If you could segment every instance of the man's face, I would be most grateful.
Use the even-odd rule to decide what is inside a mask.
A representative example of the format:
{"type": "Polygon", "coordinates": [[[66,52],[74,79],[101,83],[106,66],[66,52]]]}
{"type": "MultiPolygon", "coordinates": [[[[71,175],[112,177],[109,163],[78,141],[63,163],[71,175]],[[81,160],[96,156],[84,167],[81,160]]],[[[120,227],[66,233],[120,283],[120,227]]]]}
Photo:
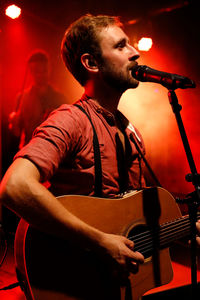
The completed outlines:
{"type": "Polygon", "coordinates": [[[46,62],[41,62],[37,61],[39,62],[32,62],[29,64],[30,72],[32,76],[34,84],[40,86],[40,85],[44,85],[48,84],[49,74],[48,63],[46,62]]]}
{"type": "Polygon", "coordinates": [[[103,80],[111,86],[121,92],[123,92],[129,88],[136,88],[139,84],[137,80],[133,78],[131,74],[131,70],[137,65],[136,59],[139,58],[139,54],[136,49],[132,47],[129,43],[129,39],[121,28],[115,25],[103,28],[99,34],[100,40],[100,45],[102,53],[102,61],[99,67],[103,80]]]}

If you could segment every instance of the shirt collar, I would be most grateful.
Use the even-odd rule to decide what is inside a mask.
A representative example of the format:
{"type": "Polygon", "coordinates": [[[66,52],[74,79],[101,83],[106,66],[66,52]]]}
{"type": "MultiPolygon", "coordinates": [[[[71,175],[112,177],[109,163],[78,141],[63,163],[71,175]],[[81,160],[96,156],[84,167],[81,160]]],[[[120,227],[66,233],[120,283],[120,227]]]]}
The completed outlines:
{"type": "Polygon", "coordinates": [[[81,96],[81,101],[86,101],[90,102],[95,109],[95,110],[97,113],[102,115],[108,123],[109,125],[114,126],[116,124],[115,121],[115,116],[110,112],[104,108],[96,101],[90,97],[85,94],[83,94],[82,98],[81,96]]]}

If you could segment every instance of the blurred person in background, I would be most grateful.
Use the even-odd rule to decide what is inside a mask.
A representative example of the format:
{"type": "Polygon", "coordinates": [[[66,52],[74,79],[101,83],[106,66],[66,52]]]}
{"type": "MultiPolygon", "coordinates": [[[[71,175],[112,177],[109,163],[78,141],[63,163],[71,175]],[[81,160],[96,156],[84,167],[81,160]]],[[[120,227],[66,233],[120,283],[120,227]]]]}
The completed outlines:
{"type": "Polygon", "coordinates": [[[20,138],[19,147],[20,149],[29,142],[31,138],[35,128],[46,119],[51,111],[57,108],[62,104],[66,103],[66,99],[65,96],[56,90],[54,88],[49,82],[49,61],[48,54],[42,50],[35,50],[29,57],[27,63],[27,69],[31,76],[32,81],[30,86],[26,89],[17,95],[16,103],[17,103],[15,111],[11,112],[9,116],[9,128],[14,135],[15,136],[20,138]]]}

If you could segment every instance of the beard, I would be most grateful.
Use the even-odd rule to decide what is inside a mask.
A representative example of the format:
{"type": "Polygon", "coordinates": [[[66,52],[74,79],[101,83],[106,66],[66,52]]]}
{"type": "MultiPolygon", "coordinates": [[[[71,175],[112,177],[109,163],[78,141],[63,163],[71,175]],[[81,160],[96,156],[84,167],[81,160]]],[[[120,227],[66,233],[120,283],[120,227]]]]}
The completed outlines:
{"type": "Polygon", "coordinates": [[[132,88],[136,88],[139,84],[139,83],[136,79],[131,76],[130,66],[125,69],[126,70],[121,70],[117,69],[117,67],[104,59],[105,60],[102,60],[100,65],[99,68],[101,72],[101,77],[105,83],[117,91],[121,93],[125,92],[128,89],[132,88]]]}

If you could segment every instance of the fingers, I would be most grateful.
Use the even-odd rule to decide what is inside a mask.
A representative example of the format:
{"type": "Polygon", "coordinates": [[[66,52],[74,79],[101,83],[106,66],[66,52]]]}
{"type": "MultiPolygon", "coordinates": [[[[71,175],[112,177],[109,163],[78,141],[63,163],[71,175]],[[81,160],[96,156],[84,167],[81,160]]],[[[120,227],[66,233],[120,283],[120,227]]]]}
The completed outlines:
{"type": "Polygon", "coordinates": [[[133,250],[134,246],[134,242],[126,238],[124,238],[124,243],[125,241],[126,246],[133,250]]]}
{"type": "Polygon", "coordinates": [[[125,241],[125,245],[131,250],[129,253],[130,257],[128,258],[132,261],[132,265],[134,262],[143,263],[144,261],[144,256],[140,253],[136,251],[135,253],[134,250],[134,242],[129,240],[130,239],[126,239],[125,241]]]}
{"type": "Polygon", "coordinates": [[[133,252],[133,260],[134,260],[139,263],[141,264],[144,263],[144,256],[139,252],[133,252]]]}
{"type": "Polygon", "coordinates": [[[125,258],[123,262],[119,267],[119,271],[118,275],[120,279],[120,284],[125,285],[127,281],[130,274],[130,273],[135,274],[139,271],[139,266],[144,262],[144,258],[142,254],[138,252],[134,252],[133,250],[134,248],[134,244],[132,241],[131,244],[125,242],[126,246],[129,245],[125,258]]]}
{"type": "Polygon", "coordinates": [[[200,237],[196,237],[197,246],[200,247],[200,237]]]}
{"type": "MultiPolygon", "coordinates": [[[[196,233],[196,242],[198,247],[200,247],[200,221],[199,219],[196,223],[196,230],[197,228],[196,233]]],[[[191,240],[190,240],[188,242],[191,246],[191,240]]]]}
{"type": "Polygon", "coordinates": [[[144,263],[144,258],[142,254],[138,252],[133,252],[132,251],[131,256],[130,256],[126,258],[126,263],[124,267],[127,271],[132,273],[135,274],[139,271],[139,265],[143,263],[144,263]]]}
{"type": "Polygon", "coordinates": [[[144,262],[144,258],[142,254],[134,251],[134,245],[133,241],[132,241],[127,238],[123,236],[109,234],[105,234],[103,241],[103,246],[106,250],[107,251],[103,253],[107,253],[109,255],[107,257],[115,270],[116,270],[118,274],[121,273],[123,277],[127,278],[130,272],[135,274],[138,270],[140,264],[144,262]]]}
{"type": "Polygon", "coordinates": [[[139,269],[139,265],[143,263],[144,261],[144,257],[141,253],[137,252],[134,252],[134,245],[133,241],[131,241],[124,237],[123,242],[125,246],[124,259],[122,259],[120,269],[121,267],[121,275],[123,280],[127,279],[130,274],[131,273],[135,274],[137,273],[139,269]]]}
{"type": "Polygon", "coordinates": [[[196,223],[197,230],[200,235],[200,221],[199,219],[196,223]]]}
{"type": "Polygon", "coordinates": [[[197,233],[196,241],[198,246],[200,247],[200,221],[199,219],[196,223],[197,233]]]}

